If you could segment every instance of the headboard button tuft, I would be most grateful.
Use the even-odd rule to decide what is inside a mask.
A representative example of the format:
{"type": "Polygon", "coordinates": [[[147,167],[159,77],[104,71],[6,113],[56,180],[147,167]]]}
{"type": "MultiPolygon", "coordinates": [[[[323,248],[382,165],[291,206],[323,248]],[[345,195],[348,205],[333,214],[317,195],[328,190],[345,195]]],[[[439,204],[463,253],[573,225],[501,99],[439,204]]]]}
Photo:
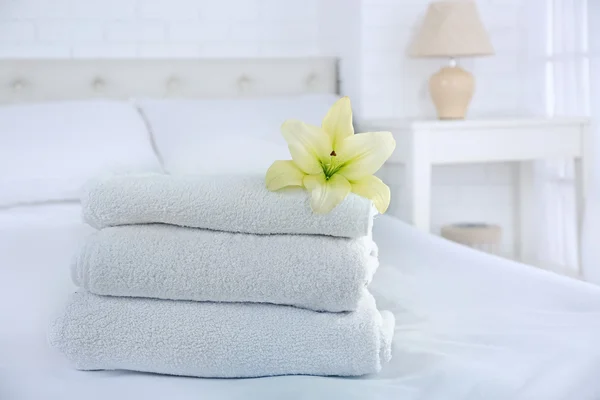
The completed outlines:
{"type": "Polygon", "coordinates": [[[242,75],[238,78],[237,83],[237,87],[240,92],[244,92],[248,90],[251,85],[253,81],[251,78],[246,75],[242,75]]]}
{"type": "Polygon", "coordinates": [[[96,78],[92,83],[93,89],[96,91],[102,91],[105,87],[106,86],[106,82],[102,79],[100,78],[96,78]]]}
{"type": "Polygon", "coordinates": [[[179,78],[173,76],[168,79],[166,84],[168,92],[169,91],[173,91],[178,90],[181,86],[181,82],[179,78]]]}
{"type": "Polygon", "coordinates": [[[24,88],[25,84],[23,80],[17,79],[12,82],[11,86],[14,91],[20,91],[24,88]]]}
{"type": "Polygon", "coordinates": [[[316,73],[313,72],[308,75],[305,82],[307,88],[312,88],[316,85],[318,81],[318,77],[316,73]]]}

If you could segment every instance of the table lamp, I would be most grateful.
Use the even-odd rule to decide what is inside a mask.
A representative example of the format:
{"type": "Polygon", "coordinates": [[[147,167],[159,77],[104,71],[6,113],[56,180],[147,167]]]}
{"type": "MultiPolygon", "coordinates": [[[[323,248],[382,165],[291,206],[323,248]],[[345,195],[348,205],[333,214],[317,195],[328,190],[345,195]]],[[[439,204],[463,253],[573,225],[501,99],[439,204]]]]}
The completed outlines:
{"type": "Polygon", "coordinates": [[[466,57],[490,55],[494,54],[494,50],[480,18],[475,1],[462,1],[438,1],[430,4],[422,25],[415,38],[410,53],[414,57],[449,57],[449,66],[444,67],[430,78],[429,83],[430,94],[435,105],[439,119],[464,119],[470,101],[474,91],[475,82],[472,74],[456,65],[456,57],[466,57]]]}

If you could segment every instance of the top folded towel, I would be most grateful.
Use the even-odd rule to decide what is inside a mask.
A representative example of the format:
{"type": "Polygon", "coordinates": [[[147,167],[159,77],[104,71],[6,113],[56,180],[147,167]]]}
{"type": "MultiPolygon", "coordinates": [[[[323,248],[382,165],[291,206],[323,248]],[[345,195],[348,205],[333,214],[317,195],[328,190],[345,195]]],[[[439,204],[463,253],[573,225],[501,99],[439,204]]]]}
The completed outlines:
{"type": "Polygon", "coordinates": [[[233,232],[261,234],[315,234],[355,238],[370,235],[375,211],[370,200],[351,194],[339,205],[328,214],[323,215],[312,213],[309,202],[309,194],[300,188],[271,192],[266,189],[263,176],[176,176],[160,174],[141,175],[124,175],[94,180],[86,185],[81,199],[84,219],[92,226],[99,229],[110,226],[151,223],[162,223],[190,227],[233,232]]]}

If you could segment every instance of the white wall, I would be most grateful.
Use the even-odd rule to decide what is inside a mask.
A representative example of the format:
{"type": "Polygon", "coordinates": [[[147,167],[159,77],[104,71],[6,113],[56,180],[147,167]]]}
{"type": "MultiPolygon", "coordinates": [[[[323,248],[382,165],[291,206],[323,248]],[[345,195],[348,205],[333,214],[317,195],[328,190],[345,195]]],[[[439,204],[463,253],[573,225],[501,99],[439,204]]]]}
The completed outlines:
{"type": "MultiPolygon", "coordinates": [[[[428,0],[1,0],[0,5],[0,57],[64,58],[119,57],[271,57],[333,55],[341,58],[342,88],[353,100],[357,117],[434,117],[434,110],[427,93],[427,79],[442,63],[436,60],[414,60],[406,57],[407,45],[426,8],[428,0]]],[[[478,0],[479,6],[497,53],[494,57],[464,61],[464,65],[477,77],[477,91],[470,110],[471,117],[514,115],[529,109],[521,72],[525,56],[521,43],[524,33],[520,10],[523,0],[478,0]]],[[[484,221],[501,224],[506,231],[504,251],[511,254],[513,247],[513,168],[509,164],[443,167],[434,171],[433,225],[436,230],[444,223],[460,221],[484,221]]],[[[395,193],[402,191],[401,176],[382,171],[395,193]]],[[[397,195],[391,211],[403,208],[397,195]]]]}
{"type": "Polygon", "coordinates": [[[319,54],[317,0],[289,1],[269,0],[22,0],[1,0],[0,5],[0,57],[211,57],[306,56],[319,54]]]}

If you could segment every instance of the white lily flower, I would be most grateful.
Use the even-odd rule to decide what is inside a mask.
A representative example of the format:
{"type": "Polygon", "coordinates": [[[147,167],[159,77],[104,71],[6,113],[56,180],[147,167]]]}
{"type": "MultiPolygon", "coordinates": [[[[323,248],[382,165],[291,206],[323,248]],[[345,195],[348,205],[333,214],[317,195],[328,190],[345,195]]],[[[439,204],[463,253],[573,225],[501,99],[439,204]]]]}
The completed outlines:
{"type": "Polygon", "coordinates": [[[390,132],[373,132],[354,134],[350,99],[344,96],[332,106],[323,120],[321,127],[313,126],[297,120],[287,120],[281,127],[282,134],[288,145],[292,160],[274,162],[266,173],[266,185],[269,190],[274,191],[290,186],[301,186],[311,192],[311,209],[317,213],[328,213],[345,199],[350,192],[371,200],[379,212],[383,213],[387,210],[390,200],[390,188],[373,175],[391,155],[395,148],[395,140],[390,132]]]}

